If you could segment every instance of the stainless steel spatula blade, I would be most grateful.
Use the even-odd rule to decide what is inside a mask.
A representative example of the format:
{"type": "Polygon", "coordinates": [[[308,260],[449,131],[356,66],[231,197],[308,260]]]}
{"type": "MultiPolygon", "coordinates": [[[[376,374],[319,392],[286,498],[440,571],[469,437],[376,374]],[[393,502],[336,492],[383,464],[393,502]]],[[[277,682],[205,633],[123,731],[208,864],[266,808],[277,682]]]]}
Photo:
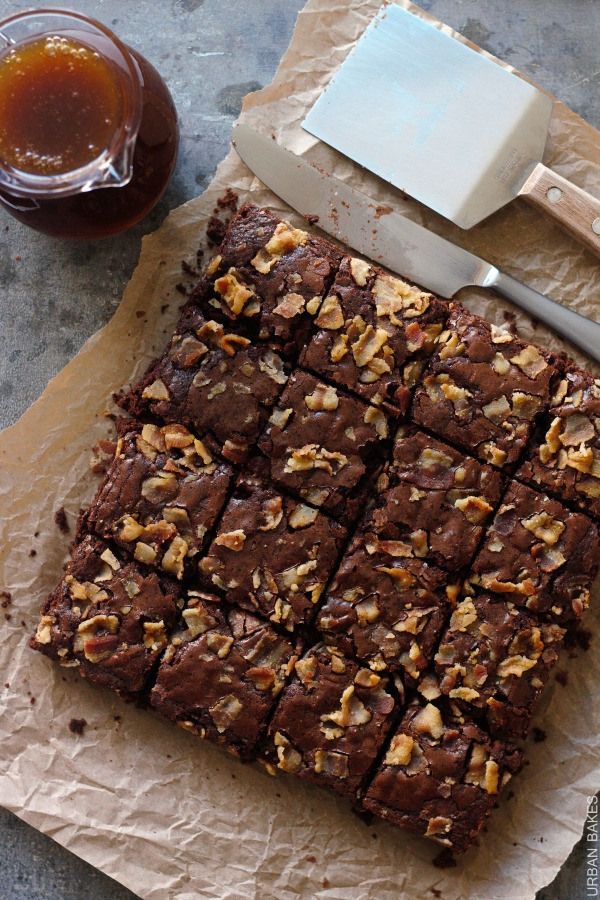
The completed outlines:
{"type": "Polygon", "coordinates": [[[382,8],[303,122],[306,130],[465,229],[472,226],[514,198],[543,155],[553,101],[526,82],[397,5],[382,8]]]}
{"type": "Polygon", "coordinates": [[[462,227],[468,229],[519,195],[552,219],[600,257],[600,200],[545,166],[542,160],[553,101],[518,76],[393,3],[380,11],[308,115],[303,126],[314,135],[462,227]]]}

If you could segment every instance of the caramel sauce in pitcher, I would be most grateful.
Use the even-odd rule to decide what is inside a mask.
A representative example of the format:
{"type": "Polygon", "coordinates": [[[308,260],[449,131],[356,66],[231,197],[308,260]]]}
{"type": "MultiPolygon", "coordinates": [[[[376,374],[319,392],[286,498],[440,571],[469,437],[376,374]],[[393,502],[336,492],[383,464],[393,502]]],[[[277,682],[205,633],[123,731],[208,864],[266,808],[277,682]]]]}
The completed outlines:
{"type": "Polygon", "coordinates": [[[176,110],[166,85],[154,68],[139,54],[122,44],[104,27],[88,19],[98,32],[70,28],[36,36],[6,48],[0,55],[0,203],[21,222],[50,235],[86,239],[113,235],[139,222],[157,202],[165,190],[174,167],[178,143],[176,110]]]}

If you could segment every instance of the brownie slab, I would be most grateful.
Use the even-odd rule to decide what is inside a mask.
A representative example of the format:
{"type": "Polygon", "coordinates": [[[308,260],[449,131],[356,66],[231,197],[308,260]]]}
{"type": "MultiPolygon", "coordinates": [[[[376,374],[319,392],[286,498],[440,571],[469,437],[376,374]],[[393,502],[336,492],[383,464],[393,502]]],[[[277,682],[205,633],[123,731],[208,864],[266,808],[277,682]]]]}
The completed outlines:
{"type": "Polygon", "coordinates": [[[234,331],[227,331],[222,323],[204,318],[196,305],[187,303],[167,351],[151,365],[144,377],[121,402],[136,417],[152,416],[162,423],[182,423],[200,436],[210,436],[226,459],[235,462],[242,462],[255,443],[287,379],[286,369],[281,357],[266,345],[255,345],[246,337],[234,331]]]}
{"type": "Polygon", "coordinates": [[[199,592],[189,591],[183,615],[182,627],[173,638],[161,662],[150,700],[153,708],[182,727],[202,737],[222,745],[231,753],[244,759],[253,759],[259,741],[265,730],[268,717],[296,658],[291,644],[279,635],[267,624],[240,610],[222,611],[220,598],[199,592]]]}
{"type": "Polygon", "coordinates": [[[391,460],[386,466],[377,483],[378,497],[376,506],[370,515],[368,527],[381,537],[405,543],[405,555],[425,559],[454,573],[472,561],[485,527],[501,498],[502,482],[499,472],[410,426],[402,426],[396,436],[391,460]]]}
{"type": "Polygon", "coordinates": [[[527,735],[533,712],[559,655],[565,631],[554,623],[540,623],[536,617],[517,607],[510,601],[487,595],[464,599],[454,611],[435,658],[441,692],[475,718],[482,717],[490,734],[502,738],[524,739],[527,735]]]}
{"type": "Polygon", "coordinates": [[[295,676],[283,693],[270,725],[264,758],[275,770],[279,769],[331,789],[351,799],[356,800],[362,780],[375,760],[390,727],[396,701],[387,691],[386,679],[344,657],[336,648],[319,646],[309,651],[295,664],[295,676]]]}
{"type": "Polygon", "coordinates": [[[80,674],[92,683],[108,687],[127,697],[134,697],[142,692],[160,655],[165,648],[171,631],[177,622],[182,604],[177,583],[115,553],[106,542],[88,535],[73,550],[62,581],[46,600],[36,634],[30,643],[33,648],[69,667],[78,667],[80,674]]]}
{"type": "Polygon", "coordinates": [[[390,822],[432,839],[456,852],[463,852],[473,844],[498,798],[498,794],[513,774],[522,767],[522,754],[517,748],[502,741],[492,739],[472,721],[455,719],[429,702],[425,705],[416,704],[408,708],[398,729],[392,738],[386,754],[367,790],[362,804],[365,809],[390,822]]]}
{"type": "Polygon", "coordinates": [[[468,581],[474,588],[510,596],[513,602],[560,624],[579,618],[589,604],[590,588],[600,562],[600,541],[597,527],[584,514],[572,512],[557,501],[518,482],[512,481],[474,562],[468,581]]]}
{"type": "Polygon", "coordinates": [[[366,476],[375,472],[382,460],[383,444],[389,433],[388,423],[383,411],[349,396],[300,370],[295,370],[270,418],[268,428],[259,441],[259,448],[270,461],[270,473],[273,481],[312,504],[321,507],[334,516],[343,516],[345,520],[352,519],[359,511],[366,476]]]}
{"type": "Polygon", "coordinates": [[[314,321],[318,330],[300,357],[300,364],[343,386],[376,405],[381,405],[392,414],[404,414],[408,407],[412,390],[419,380],[427,360],[432,355],[435,338],[440,334],[447,315],[448,305],[439,301],[433,296],[359,259],[344,257],[330,291],[314,321]]]}
{"type": "Polygon", "coordinates": [[[483,460],[499,467],[515,463],[521,455],[530,436],[536,417],[548,406],[551,391],[558,376],[551,355],[531,344],[524,343],[507,330],[491,325],[458,304],[452,304],[446,329],[438,340],[438,347],[420,387],[416,390],[412,412],[414,421],[483,460]]]}
{"type": "Polygon", "coordinates": [[[237,321],[249,336],[269,342],[286,356],[295,358],[297,351],[306,341],[313,317],[333,279],[342,255],[331,243],[281,220],[268,210],[245,204],[230,223],[217,254],[209,264],[204,277],[192,297],[193,302],[223,321],[237,321]]]}
{"type": "Polygon", "coordinates": [[[126,421],[119,426],[120,434],[114,458],[84,520],[84,526],[104,538],[111,538],[140,561],[161,568],[181,580],[203,547],[205,535],[215,522],[224,504],[232,475],[232,468],[224,463],[184,426],[177,424],[161,426],[126,421]]]}
{"type": "Polygon", "coordinates": [[[600,379],[582,370],[573,367],[567,370],[554,395],[551,408],[543,423],[541,436],[530,449],[518,474],[521,479],[531,482],[556,495],[561,499],[576,506],[596,519],[600,519],[600,379]]]}
{"type": "Polygon", "coordinates": [[[397,557],[395,541],[379,541],[372,535],[359,534],[348,549],[327,592],[327,597],[318,615],[316,625],[326,641],[378,672],[388,670],[402,673],[410,685],[432,661],[439,638],[449,616],[451,600],[458,592],[458,586],[449,584],[445,573],[420,560],[397,557]]]}
{"type": "Polygon", "coordinates": [[[311,620],[325,585],[338,560],[347,532],[342,526],[314,508],[284,495],[278,490],[255,479],[242,476],[226,508],[217,533],[199,567],[201,577],[210,585],[224,591],[227,601],[243,608],[257,612],[290,631],[311,620]]]}

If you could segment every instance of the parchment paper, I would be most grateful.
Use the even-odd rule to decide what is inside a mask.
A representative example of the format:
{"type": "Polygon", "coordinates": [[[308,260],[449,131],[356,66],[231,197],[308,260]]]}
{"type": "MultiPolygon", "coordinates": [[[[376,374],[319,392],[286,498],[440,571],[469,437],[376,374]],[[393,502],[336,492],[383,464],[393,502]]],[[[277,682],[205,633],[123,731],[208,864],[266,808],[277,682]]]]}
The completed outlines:
{"type": "MultiPolygon", "coordinates": [[[[437,848],[382,823],[366,826],[340,800],[285,777],[273,779],[250,766],[244,767],[188,734],[87,685],[70,670],[61,670],[26,647],[42,598],[58,579],[68,540],[54,527],[53,512],[64,504],[71,522],[95,487],[88,469],[89,447],[109,430],[104,412],[109,394],[131,378],[165,342],[177,314],[181,258],[193,259],[215,200],[227,186],[289,215],[289,211],[253,179],[232,151],[204,195],[175,211],[158,232],[144,240],[140,264],[111,323],[93,337],[17,424],[0,435],[0,587],[11,592],[10,621],[2,622],[0,710],[0,803],[145,898],[349,898],[521,900],[551,881],[583,829],[587,797],[597,789],[600,748],[599,658],[594,651],[570,660],[568,686],[551,688],[538,721],[547,732],[547,742],[529,746],[530,764],[514,782],[514,796],[503,799],[479,847],[469,852],[456,869],[442,870],[430,866],[437,848]],[[83,737],[72,736],[67,727],[72,716],[89,722],[83,737]]],[[[299,18],[293,41],[271,86],[247,98],[242,119],[270,132],[294,151],[307,154],[384,203],[390,203],[509,270],[537,288],[597,319],[600,311],[600,268],[595,260],[535,212],[516,202],[467,235],[424,211],[302,132],[299,121],[379,7],[379,1],[310,0],[299,18]]],[[[600,196],[600,134],[557,102],[546,160],[564,175],[600,196]]],[[[490,295],[470,293],[468,304],[498,323],[509,308],[490,295]]],[[[519,313],[522,333],[552,347],[567,346],[519,313]]],[[[600,641],[600,601],[586,622],[600,641]]]]}

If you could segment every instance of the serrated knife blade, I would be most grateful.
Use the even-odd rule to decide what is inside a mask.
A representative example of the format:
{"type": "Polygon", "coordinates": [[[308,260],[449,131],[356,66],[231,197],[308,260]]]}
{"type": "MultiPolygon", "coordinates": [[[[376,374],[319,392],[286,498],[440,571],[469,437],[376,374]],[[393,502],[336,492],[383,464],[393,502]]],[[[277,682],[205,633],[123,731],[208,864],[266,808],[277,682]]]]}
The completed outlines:
{"type": "Polygon", "coordinates": [[[453,297],[461,288],[475,285],[493,289],[572,342],[600,363],[600,325],[557,303],[516,280],[491,264],[388,208],[383,208],[365,194],[314,166],[280,145],[276,141],[244,124],[239,124],[234,127],[232,143],[245,164],[264,184],[295,210],[305,216],[318,216],[318,227],[361,254],[431,291],[445,297],[453,297]]]}

